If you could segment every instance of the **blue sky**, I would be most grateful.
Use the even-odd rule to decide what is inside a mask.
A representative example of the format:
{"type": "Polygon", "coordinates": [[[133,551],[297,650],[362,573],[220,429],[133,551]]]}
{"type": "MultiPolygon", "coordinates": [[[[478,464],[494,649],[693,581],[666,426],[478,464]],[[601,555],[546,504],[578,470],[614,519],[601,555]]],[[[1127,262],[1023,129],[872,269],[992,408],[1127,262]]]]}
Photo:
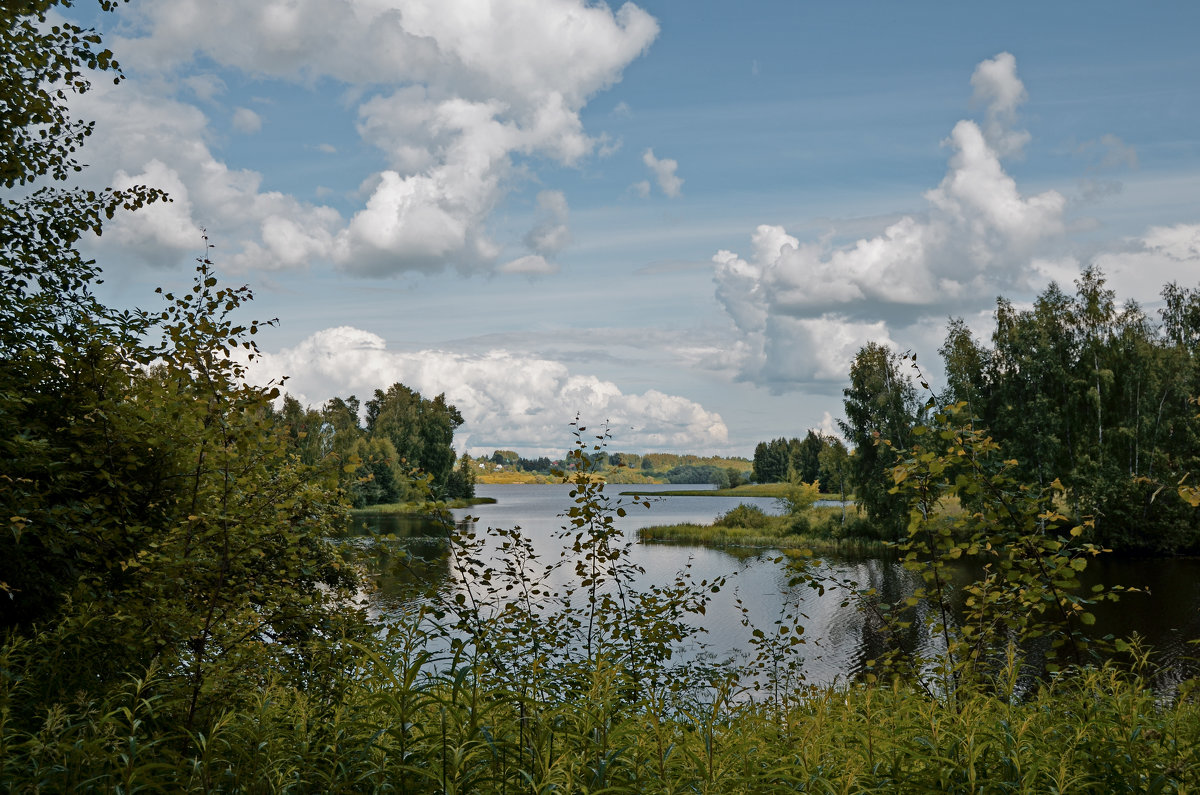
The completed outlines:
{"type": "Polygon", "coordinates": [[[206,229],[223,276],[255,287],[254,315],[281,321],[263,338],[259,377],[289,376],[287,388],[311,404],[401,381],[425,393],[445,392],[467,418],[457,442],[475,454],[501,447],[537,454],[566,448],[571,418],[612,422],[615,449],[751,454],[756,441],[834,427],[850,358],[869,339],[918,352],[932,365],[948,315],[961,316],[986,335],[996,295],[1026,302],[1054,278],[1068,286],[1083,265],[1099,263],[1122,298],[1136,298],[1152,310],[1163,282],[1200,283],[1200,7],[1190,3],[848,3],[651,1],[621,6],[565,0],[134,0],[114,14],[93,17],[128,74],[121,87],[100,86],[77,101],[78,112],[99,122],[86,154],[92,184],[154,183],[177,201],[121,219],[89,247],[110,275],[106,296],[118,304],[152,306],[152,286],[185,284],[206,229]]]}

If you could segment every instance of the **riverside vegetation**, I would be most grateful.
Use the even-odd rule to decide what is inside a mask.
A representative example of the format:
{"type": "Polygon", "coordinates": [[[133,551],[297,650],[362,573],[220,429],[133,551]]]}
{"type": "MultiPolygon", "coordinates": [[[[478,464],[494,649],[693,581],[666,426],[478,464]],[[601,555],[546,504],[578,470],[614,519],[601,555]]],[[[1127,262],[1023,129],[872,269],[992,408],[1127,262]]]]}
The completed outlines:
{"type": "Polygon", "coordinates": [[[447,543],[457,586],[440,606],[379,626],[361,610],[362,581],[349,549],[331,540],[349,510],[342,477],[357,472],[363,459],[331,449],[305,461],[273,407],[280,385],[252,386],[243,377],[260,324],[236,320],[250,291],[221,285],[204,256],[189,292],[163,295],[159,309],[117,313],[91,293],[100,273],[75,244],[117,212],[168,198],[152,189],[92,192],[64,187],[91,127],[67,114],[67,94],[89,89],[88,73],[118,78],[117,63],[92,32],[49,18],[60,1],[20,0],[0,10],[0,151],[0,514],[7,526],[0,540],[0,787],[10,792],[781,792],[1186,792],[1200,783],[1200,711],[1189,687],[1157,695],[1144,686],[1146,654],[1120,638],[1110,641],[1120,663],[1093,665],[1089,599],[1075,589],[1077,574],[1100,549],[1088,542],[1091,526],[1068,519],[1058,483],[1032,484],[955,403],[938,407],[926,430],[894,448],[893,487],[907,514],[902,553],[925,575],[925,591],[896,605],[795,564],[796,581],[858,605],[890,633],[923,621],[943,639],[940,650],[920,659],[884,647],[862,681],[813,690],[796,675],[803,644],[801,617],[784,608],[776,624],[757,628],[745,659],[725,663],[677,654],[719,581],[696,581],[685,571],[643,588],[613,520],[636,503],[610,497],[588,470],[607,437],[577,426],[561,554],[544,560],[518,529],[456,528],[447,543]],[[968,610],[961,622],[947,618],[945,564],[978,557],[986,574],[967,588],[968,610]],[[950,521],[938,520],[938,503],[956,497],[971,510],[950,521]]]}

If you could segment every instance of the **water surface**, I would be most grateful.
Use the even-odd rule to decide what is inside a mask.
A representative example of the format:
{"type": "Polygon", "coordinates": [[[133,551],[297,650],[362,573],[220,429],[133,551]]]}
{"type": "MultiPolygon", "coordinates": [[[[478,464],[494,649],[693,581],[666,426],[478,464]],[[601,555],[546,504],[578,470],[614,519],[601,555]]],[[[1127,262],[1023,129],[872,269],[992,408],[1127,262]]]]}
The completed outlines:
{"type": "MultiPolygon", "coordinates": [[[[696,581],[727,577],[727,586],[712,599],[689,646],[691,655],[702,650],[723,659],[747,652],[751,629],[742,624],[746,620],[766,631],[788,610],[804,626],[804,673],[811,683],[843,682],[862,671],[865,661],[879,655],[882,641],[854,603],[846,604],[846,592],[834,588],[822,596],[809,587],[789,587],[792,572],[781,562],[779,550],[715,549],[678,544],[633,544],[630,559],[645,569],[645,582],[665,583],[686,566],[696,581]]],[[[1159,682],[1168,686],[1196,670],[1186,659],[1195,651],[1189,641],[1200,637],[1200,559],[1110,559],[1092,563],[1084,577],[1085,585],[1101,582],[1142,588],[1144,592],[1126,595],[1120,603],[1096,605],[1098,633],[1122,637],[1137,633],[1156,649],[1165,667],[1159,682]]],[[[372,596],[372,608],[381,615],[395,614],[464,586],[454,576],[444,542],[435,537],[445,529],[408,518],[369,517],[373,530],[404,535],[411,558],[384,553],[377,568],[378,591],[372,596]]],[[[498,501],[452,512],[456,520],[477,517],[476,529],[520,527],[547,563],[557,557],[563,544],[556,536],[567,521],[562,515],[572,504],[570,485],[480,485],[476,493],[498,501]]],[[[779,511],[776,499],[686,496],[651,499],[649,509],[622,497],[628,515],[616,519],[617,526],[632,540],[640,527],[691,522],[704,524],[741,503],[753,504],[772,514],[779,511]]],[[[918,585],[919,577],[891,559],[826,556],[811,572],[831,581],[849,581],[878,591],[886,600],[901,601],[918,585]]],[[[903,642],[909,651],[933,653],[939,646],[918,621],[903,642]]],[[[659,491],[679,489],[678,484],[647,487],[659,491]]],[[[612,499],[624,486],[609,486],[607,492],[612,499]]]]}

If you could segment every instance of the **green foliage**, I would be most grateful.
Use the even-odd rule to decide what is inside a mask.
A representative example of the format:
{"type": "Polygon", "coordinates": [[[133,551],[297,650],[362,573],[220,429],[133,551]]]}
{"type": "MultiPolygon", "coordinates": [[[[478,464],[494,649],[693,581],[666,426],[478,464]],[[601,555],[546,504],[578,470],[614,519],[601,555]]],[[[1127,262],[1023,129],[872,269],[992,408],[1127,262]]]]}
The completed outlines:
{"type": "Polygon", "coordinates": [[[714,521],[714,525],[726,527],[735,527],[755,529],[761,529],[770,526],[773,518],[756,506],[743,503],[721,515],[714,521]]]}
{"type": "Polygon", "coordinates": [[[819,484],[812,482],[804,482],[798,478],[787,483],[783,494],[778,500],[781,507],[786,515],[793,517],[797,517],[807,512],[820,496],[819,484]]]}
{"type": "Polygon", "coordinates": [[[915,389],[907,375],[900,371],[900,358],[882,345],[870,343],[857,353],[850,374],[851,385],[844,390],[845,420],[838,423],[854,452],[848,462],[848,478],[857,499],[871,519],[887,537],[897,539],[903,537],[907,511],[903,500],[891,493],[888,473],[899,460],[897,449],[908,446],[912,428],[921,421],[922,410],[917,401],[915,389]]]}
{"type": "MultiPolygon", "coordinates": [[[[1032,640],[1047,639],[1052,653],[1076,666],[1090,661],[1085,652],[1094,644],[1085,628],[1096,622],[1088,606],[1101,599],[1115,599],[1120,588],[1099,588],[1087,596],[1079,594],[1079,574],[1102,549],[1084,538],[1090,531],[1090,522],[1073,526],[1059,510],[1063,487],[1057,482],[1044,489],[1022,482],[1016,460],[1004,459],[996,442],[972,424],[964,402],[937,411],[931,424],[914,429],[914,442],[893,470],[894,492],[911,506],[907,537],[898,544],[906,566],[921,573],[926,585],[907,600],[906,609],[925,601],[931,608],[923,619],[943,641],[942,685],[952,696],[964,681],[979,682],[992,674],[1001,656],[1023,654],[1032,640]],[[983,572],[978,579],[961,586],[965,606],[960,619],[953,614],[951,566],[961,560],[971,561],[983,572]],[[955,497],[978,508],[952,517],[938,515],[938,506],[955,497]]],[[[1059,664],[1052,655],[1047,667],[1055,671],[1059,664]]]]}
{"type": "Polygon", "coordinates": [[[834,484],[839,481],[839,473],[826,467],[832,453],[839,450],[844,457],[846,452],[844,444],[836,437],[818,432],[810,429],[803,440],[795,438],[789,440],[780,438],[767,442],[761,442],[756,446],[751,477],[758,483],[788,482],[797,479],[805,483],[820,482],[834,484]]]}
{"type": "MultiPolygon", "coordinates": [[[[226,710],[200,733],[174,733],[162,719],[172,705],[157,694],[155,674],[131,680],[107,698],[63,705],[27,732],[6,724],[0,732],[0,776],[10,787],[32,791],[316,791],[338,793],[391,790],[411,793],[589,791],[620,793],[730,792],[1186,792],[1200,784],[1200,710],[1193,699],[1161,701],[1136,677],[1111,667],[1047,681],[1019,697],[998,678],[995,692],[965,691],[953,707],[904,684],[792,690],[796,698],[774,698],[769,690],[749,693],[726,683],[670,699],[658,697],[630,703],[615,669],[602,668],[589,675],[577,703],[545,702],[537,710],[511,690],[478,688],[473,669],[440,670],[430,665],[430,655],[409,633],[397,632],[388,644],[365,644],[347,690],[334,704],[271,681],[246,708],[226,710]]],[[[804,647],[781,622],[769,632],[793,649],[804,647]]],[[[12,693],[6,681],[0,700],[12,693]]]]}
{"type": "MultiPolygon", "coordinates": [[[[250,294],[244,289],[218,288],[207,260],[201,261],[193,289],[182,296],[167,295],[167,307],[155,317],[162,341],[156,346],[120,349],[96,343],[83,375],[91,389],[53,395],[72,418],[46,447],[45,467],[9,498],[21,500],[22,531],[7,548],[17,576],[9,582],[15,624],[50,661],[69,653],[73,663],[51,665],[28,674],[46,699],[62,692],[102,690],[124,671],[145,670],[154,660],[161,668],[162,687],[188,693],[185,720],[190,724],[215,703],[228,704],[269,672],[305,681],[317,659],[336,652],[342,634],[359,632],[357,614],[345,602],[358,580],[336,549],[323,540],[340,528],[342,509],[330,500],[333,461],[307,467],[294,459],[268,408],[278,389],[246,385],[244,364],[230,352],[236,344],[247,361],[257,354],[249,338],[258,325],[237,326],[231,316],[250,294]],[[29,607],[26,598],[46,594],[29,607]]],[[[80,352],[63,348],[60,360],[64,367],[79,366],[80,352]]]]}
{"type": "Polygon", "coordinates": [[[366,403],[366,431],[369,436],[389,439],[404,465],[421,469],[428,474],[435,495],[444,497],[456,457],[452,446],[454,430],[463,424],[463,418],[454,406],[447,404],[444,393],[430,400],[402,384],[395,383],[385,391],[376,389],[373,398],[366,403]]]}
{"type": "Polygon", "coordinates": [[[465,452],[460,458],[458,466],[450,474],[447,480],[446,495],[449,500],[464,499],[472,499],[475,495],[476,478],[472,459],[465,452]]]}
{"type": "Polygon", "coordinates": [[[3,7],[0,96],[6,110],[0,125],[5,187],[26,186],[4,197],[0,212],[0,482],[0,507],[8,526],[0,538],[0,557],[5,563],[0,610],[7,648],[24,648],[21,665],[2,674],[19,682],[20,698],[4,702],[4,721],[21,731],[69,698],[102,699],[125,682],[127,672],[155,671],[156,695],[170,702],[179,726],[199,725],[217,704],[227,709],[271,675],[299,686],[323,689],[322,665],[337,665],[342,635],[367,631],[347,600],[358,578],[326,541],[342,510],[329,499],[327,462],[298,463],[270,408],[279,391],[245,384],[245,364],[258,355],[252,339],[260,324],[233,320],[249,290],[218,287],[207,258],[201,260],[193,288],[153,312],[113,313],[92,297],[100,271],[75,248],[83,232],[97,232],[116,210],[163,197],[156,190],[74,191],[38,182],[62,180],[79,169],[75,153],[92,128],[67,115],[69,95],[89,90],[83,69],[114,70],[116,65],[93,32],[46,20],[55,3],[17,3],[3,7]]]}
{"type": "Polygon", "coordinates": [[[579,699],[581,688],[600,670],[611,671],[632,694],[644,694],[659,686],[681,686],[686,677],[668,673],[668,663],[682,641],[696,633],[687,616],[703,612],[708,595],[719,583],[693,583],[685,571],[666,585],[637,586],[644,571],[628,559],[628,543],[614,521],[627,513],[625,502],[605,496],[603,480],[593,476],[608,433],[585,437],[586,428],[575,422],[576,447],[569,456],[563,480],[571,484],[571,503],[561,537],[564,547],[559,558],[546,563],[519,529],[488,528],[487,536],[479,536],[470,522],[460,525],[451,545],[451,564],[456,580],[464,585],[443,608],[445,640],[459,657],[480,663],[490,684],[518,688],[521,698],[579,699]],[[496,565],[485,564],[482,551],[488,541],[499,553],[496,565]]]}
{"type": "Polygon", "coordinates": [[[687,484],[706,483],[714,485],[718,488],[730,488],[729,472],[723,467],[707,465],[700,466],[688,465],[673,467],[664,475],[666,482],[674,484],[687,484]]]}
{"type": "Polygon", "coordinates": [[[960,321],[952,321],[942,352],[949,386],[945,402],[966,402],[968,413],[989,430],[1009,458],[1019,461],[1019,476],[1044,488],[1056,479],[1063,483],[1073,518],[1093,516],[1097,541],[1118,551],[1159,554],[1200,550],[1200,525],[1177,491],[1180,480],[1200,466],[1200,425],[1187,403],[1200,389],[1200,360],[1195,340],[1200,338],[1200,291],[1165,285],[1158,326],[1132,301],[1119,307],[1100,270],[1089,268],[1078,278],[1074,297],[1051,284],[1028,310],[1019,311],[1000,298],[990,349],[976,342],[960,321]]]}
{"type": "MultiPolygon", "coordinates": [[[[1156,696],[1141,679],[1109,667],[1035,681],[1024,676],[1023,642],[1051,639],[1082,662],[1089,603],[1073,589],[1095,547],[1080,541],[1062,512],[1059,484],[1038,485],[955,405],[913,431],[914,411],[886,353],[863,354],[847,401],[864,410],[847,422],[892,441],[894,498],[910,508],[904,549],[927,576],[922,599],[946,648],[935,665],[946,686],[928,689],[924,659],[879,661],[871,670],[913,673],[886,686],[809,689],[799,675],[803,617],[791,602],[768,630],[749,624],[752,654],[743,668],[678,657],[697,632],[692,620],[725,581],[694,581],[687,570],[647,587],[615,522],[628,506],[607,496],[594,468],[603,461],[607,431],[589,438],[577,422],[560,556],[546,562],[520,530],[459,528],[447,550],[453,581],[442,610],[412,614],[378,634],[354,606],[359,579],[329,538],[345,519],[338,493],[396,486],[393,458],[422,464],[440,488],[451,475],[454,408],[396,385],[369,401],[364,432],[354,396],[311,411],[245,379],[259,325],[235,320],[250,291],[221,286],[203,257],[193,287],[153,313],[113,314],[90,297],[98,272],[73,245],[120,204],[135,205],[157,194],[136,190],[126,194],[49,192],[5,196],[0,228],[0,506],[8,524],[1,541],[4,636],[0,640],[0,781],[12,791],[617,792],[930,791],[1186,791],[1200,784],[1200,713],[1193,698],[1156,696]],[[985,576],[967,585],[965,621],[948,620],[948,561],[977,558],[985,576]],[[954,496],[971,511],[939,519],[936,507],[954,496]]],[[[72,174],[75,150],[91,128],[66,116],[67,92],[86,90],[81,68],[116,68],[91,33],[43,24],[53,1],[6,4],[0,56],[5,186],[72,174]]],[[[1095,443],[1099,467],[1112,459],[1113,426],[1104,424],[1119,379],[1101,364],[1111,325],[1101,284],[1085,278],[1082,348],[1092,359],[1081,416],[1097,418],[1095,443]]],[[[796,582],[856,599],[885,627],[907,621],[900,607],[803,568],[796,582]]],[[[1188,361],[1190,297],[1177,295],[1169,307],[1174,362],[1188,361]]],[[[728,466],[722,460],[659,457],[655,466],[728,466]]]]}

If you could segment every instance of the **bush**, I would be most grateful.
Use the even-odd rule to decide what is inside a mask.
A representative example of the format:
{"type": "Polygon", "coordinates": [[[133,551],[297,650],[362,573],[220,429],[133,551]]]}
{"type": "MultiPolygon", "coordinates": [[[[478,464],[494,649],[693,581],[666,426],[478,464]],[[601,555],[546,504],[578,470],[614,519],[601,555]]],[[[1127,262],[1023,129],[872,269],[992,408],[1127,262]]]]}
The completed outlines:
{"type": "Polygon", "coordinates": [[[790,517],[788,528],[788,533],[796,535],[809,535],[812,531],[812,523],[809,516],[805,514],[798,514],[790,517]]]}
{"type": "Polygon", "coordinates": [[[769,527],[773,524],[774,517],[770,516],[756,506],[743,503],[720,516],[714,521],[714,525],[724,527],[754,529],[763,529],[769,527]]]}

